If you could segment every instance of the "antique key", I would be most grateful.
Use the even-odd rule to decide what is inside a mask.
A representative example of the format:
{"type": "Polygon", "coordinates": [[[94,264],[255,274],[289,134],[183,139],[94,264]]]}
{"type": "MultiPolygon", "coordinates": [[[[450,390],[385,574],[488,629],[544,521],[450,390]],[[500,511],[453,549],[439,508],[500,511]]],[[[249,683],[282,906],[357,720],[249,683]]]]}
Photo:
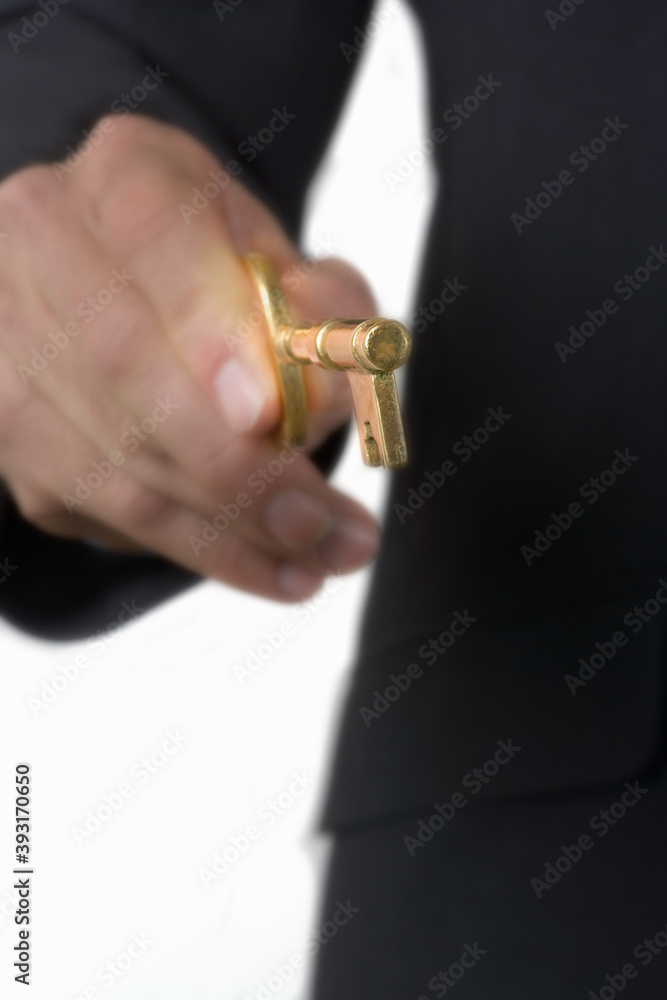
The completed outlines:
{"type": "Polygon", "coordinates": [[[245,259],[260,295],[273,347],[283,405],[283,439],[290,444],[301,444],[305,440],[307,425],[306,394],[302,366],[309,364],[346,372],[350,383],[363,458],[367,465],[398,469],[407,463],[407,452],[394,373],[408,358],[411,347],[410,335],[405,327],[396,321],[379,318],[351,321],[333,319],[314,326],[293,322],[276,272],[268,258],[258,253],[250,253],[245,259]]]}

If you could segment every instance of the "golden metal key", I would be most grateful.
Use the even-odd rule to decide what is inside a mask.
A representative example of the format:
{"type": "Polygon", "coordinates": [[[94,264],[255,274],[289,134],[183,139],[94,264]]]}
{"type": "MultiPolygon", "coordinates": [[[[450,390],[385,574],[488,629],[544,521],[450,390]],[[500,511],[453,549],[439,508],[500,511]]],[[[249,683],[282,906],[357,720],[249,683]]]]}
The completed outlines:
{"type": "Polygon", "coordinates": [[[293,322],[277,275],[270,261],[263,254],[251,253],[245,259],[259,292],[268,325],[275,358],[283,405],[283,439],[290,444],[301,444],[305,439],[307,427],[306,394],[302,366],[309,364],[346,372],[350,381],[363,458],[367,465],[398,469],[406,464],[407,452],[394,373],[408,358],[411,347],[410,335],[405,327],[396,321],[379,318],[351,321],[332,319],[315,326],[293,322]]]}

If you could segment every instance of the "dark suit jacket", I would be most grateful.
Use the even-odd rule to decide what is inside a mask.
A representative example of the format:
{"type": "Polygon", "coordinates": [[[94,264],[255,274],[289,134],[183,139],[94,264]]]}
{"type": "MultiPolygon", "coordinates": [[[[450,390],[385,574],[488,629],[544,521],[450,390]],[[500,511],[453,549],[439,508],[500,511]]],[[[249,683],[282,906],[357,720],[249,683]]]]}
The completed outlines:
{"type": "MultiPolygon", "coordinates": [[[[414,314],[416,349],[408,374],[406,417],[412,461],[395,479],[344,720],[325,823],[338,828],[429,804],[461,785],[461,778],[509,738],[523,749],[484,789],[492,797],[603,785],[646,770],[658,754],[663,726],[663,575],[667,569],[664,509],[667,496],[664,369],[666,198],[664,182],[667,14],[657,0],[575,6],[571,15],[544,12],[525,0],[415,0],[428,58],[433,157],[441,180],[414,314]]],[[[222,159],[242,162],[242,178],[276,210],[292,234],[297,234],[307,185],[320,158],[359,54],[369,3],[349,0],[319,7],[304,0],[245,0],[239,6],[169,0],[71,0],[27,43],[0,49],[1,169],[3,176],[31,162],[58,159],[92,122],[157,63],[170,74],[138,109],[191,130],[222,159]],[[249,162],[243,139],[263,128],[276,107],[298,116],[266,150],[249,162]]],[[[0,544],[22,567],[0,590],[0,608],[8,617],[41,634],[85,634],[104,621],[130,576],[154,602],[193,579],[158,559],[124,559],[40,536],[8,508],[0,544]]],[[[33,4],[0,3],[4,34],[25,32],[33,4]]]]}

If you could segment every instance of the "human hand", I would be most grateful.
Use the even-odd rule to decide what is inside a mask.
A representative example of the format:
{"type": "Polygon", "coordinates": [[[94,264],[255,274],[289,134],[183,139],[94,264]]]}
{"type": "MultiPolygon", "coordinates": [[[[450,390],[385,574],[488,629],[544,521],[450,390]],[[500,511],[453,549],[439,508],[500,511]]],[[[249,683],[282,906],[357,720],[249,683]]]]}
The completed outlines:
{"type": "MultiPolygon", "coordinates": [[[[286,449],[273,432],[280,418],[280,400],[268,341],[257,315],[256,294],[239,256],[252,249],[267,254],[279,273],[294,272],[302,259],[273,215],[237,181],[227,176],[212,153],[183,131],[139,116],[116,119],[100,148],[60,180],[48,165],[21,170],[0,185],[0,262],[0,472],[25,518],[48,532],[74,538],[96,538],[115,548],[150,550],[199,573],[266,597],[294,601],[315,592],[328,572],[355,570],[375,554],[379,538],[374,520],[359,504],[331,487],[308,456],[351,412],[346,376],[314,368],[305,369],[311,421],[305,450],[286,449]],[[221,189],[204,210],[185,219],[182,209],[215,176],[221,189]]],[[[285,288],[293,315],[315,322],[333,315],[350,318],[374,314],[373,299],[360,275],[341,261],[329,260],[285,288]]]]}

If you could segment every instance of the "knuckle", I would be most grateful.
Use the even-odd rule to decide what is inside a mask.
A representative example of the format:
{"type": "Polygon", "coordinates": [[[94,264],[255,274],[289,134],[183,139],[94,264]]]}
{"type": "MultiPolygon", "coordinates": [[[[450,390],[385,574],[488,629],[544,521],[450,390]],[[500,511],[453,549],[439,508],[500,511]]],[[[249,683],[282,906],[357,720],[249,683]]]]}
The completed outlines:
{"type": "Polygon", "coordinates": [[[0,377],[0,439],[15,447],[19,445],[25,429],[23,425],[27,400],[30,394],[20,383],[18,373],[15,380],[8,377],[0,377]]]}
{"type": "Polygon", "coordinates": [[[17,484],[12,486],[12,494],[19,511],[25,520],[46,531],[57,516],[62,513],[55,498],[42,488],[30,485],[17,484]]]}
{"type": "Polygon", "coordinates": [[[160,123],[154,121],[146,116],[121,113],[120,114],[104,115],[101,121],[107,120],[114,126],[109,133],[110,139],[108,146],[113,151],[131,149],[135,148],[149,137],[160,133],[161,127],[160,123]]]}
{"type": "Polygon", "coordinates": [[[173,505],[171,501],[127,476],[119,481],[114,501],[130,533],[135,532],[143,533],[150,530],[151,533],[163,526],[173,512],[173,505]]]}
{"type": "Polygon", "coordinates": [[[244,561],[247,556],[247,546],[238,535],[232,532],[225,532],[208,548],[201,551],[202,562],[202,571],[204,575],[228,581],[236,580],[244,567],[244,561]]]}
{"type": "Polygon", "coordinates": [[[16,293],[12,282],[7,276],[0,273],[0,335],[9,324],[14,322],[15,316],[17,309],[16,293]]]}
{"type": "Polygon", "coordinates": [[[0,356],[0,439],[7,447],[15,452],[20,452],[26,450],[28,437],[33,434],[33,428],[39,422],[42,406],[32,386],[25,385],[20,374],[6,356],[0,356]]]}
{"type": "Polygon", "coordinates": [[[82,184],[88,217],[93,227],[98,230],[122,252],[131,253],[134,249],[150,242],[165,231],[182,223],[178,207],[184,178],[190,174],[190,168],[182,153],[180,142],[170,142],[167,137],[168,127],[135,115],[118,121],[96,153],[81,169],[82,184]]]}
{"type": "Polygon", "coordinates": [[[196,445],[196,451],[192,455],[196,459],[199,481],[211,495],[226,496],[238,491],[235,487],[243,488],[243,484],[247,485],[247,476],[242,475],[246,467],[251,467],[252,460],[259,447],[254,441],[241,438],[229,441],[222,449],[216,427],[203,428],[196,445]]]}
{"type": "Polygon", "coordinates": [[[135,159],[147,143],[156,143],[163,127],[160,123],[140,115],[114,114],[106,114],[99,119],[95,126],[104,130],[105,140],[96,151],[97,155],[82,165],[82,176],[89,175],[105,178],[116,171],[120,160],[123,166],[128,158],[135,159]]]}
{"type": "Polygon", "coordinates": [[[6,179],[0,186],[0,212],[4,223],[10,226],[13,222],[24,229],[38,226],[43,229],[44,221],[44,211],[58,192],[57,182],[52,172],[48,167],[40,165],[24,169],[6,179]]]}
{"type": "Polygon", "coordinates": [[[175,195],[171,179],[165,170],[139,159],[123,166],[122,170],[112,175],[97,194],[92,207],[93,224],[119,253],[127,257],[143,247],[148,246],[163,234],[178,226],[180,219],[178,211],[178,199],[175,195]]]}
{"type": "Polygon", "coordinates": [[[220,163],[211,151],[187,131],[178,126],[158,121],[140,114],[114,115],[103,116],[114,126],[109,133],[110,140],[106,146],[106,154],[110,165],[115,168],[119,157],[125,165],[128,160],[141,161],[189,176],[193,171],[220,168],[220,163]]]}
{"type": "Polygon", "coordinates": [[[22,312],[19,300],[19,295],[11,280],[10,276],[0,276],[0,341],[10,353],[13,347],[18,352],[22,353],[28,339],[26,329],[26,316],[22,312]]]}
{"type": "Polygon", "coordinates": [[[151,120],[138,115],[107,116],[113,127],[97,151],[81,168],[82,187],[88,216],[93,227],[99,231],[121,252],[131,254],[172,229],[179,230],[183,223],[179,205],[202,177],[208,178],[208,172],[220,168],[219,160],[198,141],[179,128],[151,120]]]}
{"type": "Polygon", "coordinates": [[[199,481],[207,492],[213,496],[224,495],[228,492],[233,477],[226,468],[219,455],[214,453],[209,449],[202,450],[200,446],[197,457],[198,461],[199,481]]]}
{"type": "Polygon", "coordinates": [[[142,338],[147,327],[146,315],[137,300],[126,293],[125,301],[117,301],[110,306],[104,315],[97,316],[90,326],[86,341],[92,362],[103,376],[112,380],[124,379],[135,371],[138,358],[142,348],[142,338]]]}

